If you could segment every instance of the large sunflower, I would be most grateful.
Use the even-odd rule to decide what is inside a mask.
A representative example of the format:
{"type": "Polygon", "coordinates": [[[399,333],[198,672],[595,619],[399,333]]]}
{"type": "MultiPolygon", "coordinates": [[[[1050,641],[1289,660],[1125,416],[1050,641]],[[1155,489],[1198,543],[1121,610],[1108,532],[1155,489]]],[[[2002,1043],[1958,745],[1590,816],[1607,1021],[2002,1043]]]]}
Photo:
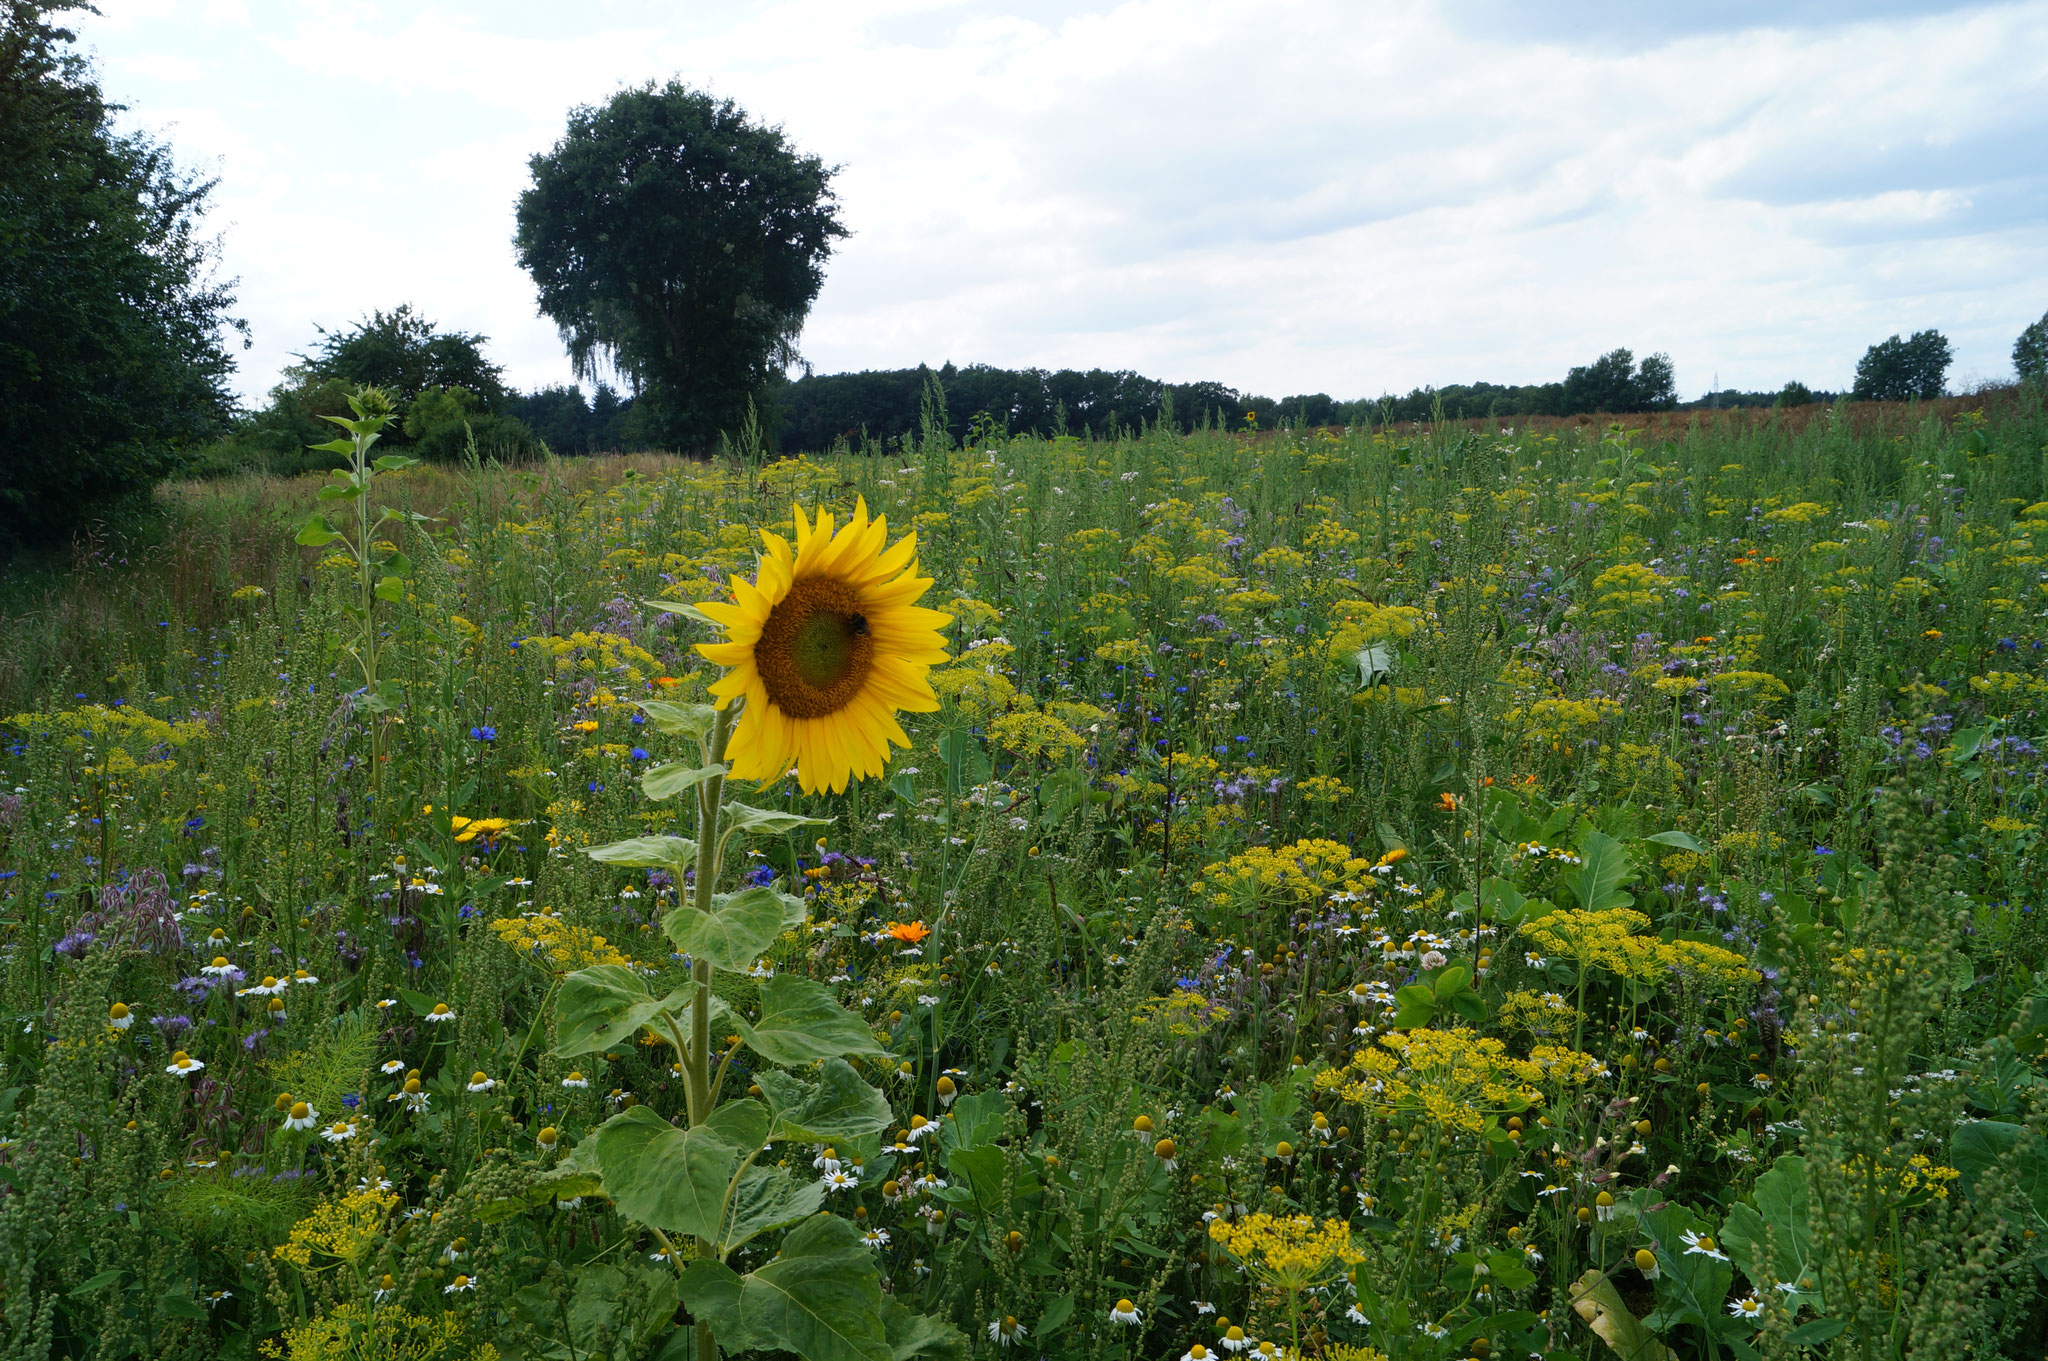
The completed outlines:
{"type": "Polygon", "coordinates": [[[870,519],[863,499],[835,535],[831,514],[820,511],[813,525],[800,507],[794,509],[795,544],[765,529],[756,581],[733,580],[733,601],[700,606],[726,633],[726,642],[697,645],[702,656],[729,670],[710,690],[720,708],[743,696],[745,706],[727,749],[733,777],[757,781],[777,780],[794,763],[803,790],[843,792],[850,779],[881,775],[887,763],[890,743],[911,745],[893,713],[934,711],[939,705],[926,677],[932,665],[948,659],[939,632],[953,616],[914,605],[933,582],[919,576],[914,532],[886,549],[886,518],[870,519]]]}

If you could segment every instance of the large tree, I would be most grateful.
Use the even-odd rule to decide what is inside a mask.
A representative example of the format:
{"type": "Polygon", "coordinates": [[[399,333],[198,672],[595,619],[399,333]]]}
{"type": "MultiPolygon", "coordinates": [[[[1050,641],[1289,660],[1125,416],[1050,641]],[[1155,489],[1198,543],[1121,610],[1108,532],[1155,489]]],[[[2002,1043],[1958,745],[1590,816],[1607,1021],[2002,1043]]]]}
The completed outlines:
{"type": "Polygon", "coordinates": [[[233,295],[214,275],[215,244],[200,233],[200,215],[214,183],[179,169],[166,147],[143,135],[119,133],[89,64],[70,47],[75,37],[48,17],[72,6],[49,0],[0,0],[0,543],[63,535],[96,501],[145,488],[177,466],[181,451],[220,432],[231,405],[225,382],[233,367],[223,342],[233,295]]]}
{"type": "Polygon", "coordinates": [[[2012,353],[2013,362],[2022,381],[2048,380],[2048,312],[2024,330],[2015,341],[2012,353]]]}
{"type": "Polygon", "coordinates": [[[506,398],[501,367],[485,357],[482,348],[489,338],[479,334],[440,330],[434,322],[414,312],[410,304],[402,304],[390,313],[378,310],[346,330],[332,331],[316,326],[321,340],[286,375],[296,381],[317,383],[335,378],[353,387],[372,386],[382,389],[402,403],[409,403],[431,388],[461,387],[474,395],[487,411],[506,398]]]}
{"type": "Polygon", "coordinates": [[[557,323],[580,377],[595,378],[606,365],[626,376],[638,395],[636,422],[651,437],[677,448],[702,449],[741,426],[747,401],[796,359],[795,344],[835,240],[845,235],[830,184],[835,170],[793,149],[780,129],[753,123],[737,105],[673,82],[622,90],[604,105],[573,110],[565,138],[530,162],[534,184],[519,197],[515,240],[520,261],[536,280],[540,312],[557,323]]]}
{"type": "Polygon", "coordinates": [[[1938,331],[1929,329],[1903,339],[1897,334],[1869,347],[1856,368],[1852,395],[1859,400],[1896,401],[1937,399],[1943,395],[1946,373],[1952,361],[1951,343],[1938,331]]]}

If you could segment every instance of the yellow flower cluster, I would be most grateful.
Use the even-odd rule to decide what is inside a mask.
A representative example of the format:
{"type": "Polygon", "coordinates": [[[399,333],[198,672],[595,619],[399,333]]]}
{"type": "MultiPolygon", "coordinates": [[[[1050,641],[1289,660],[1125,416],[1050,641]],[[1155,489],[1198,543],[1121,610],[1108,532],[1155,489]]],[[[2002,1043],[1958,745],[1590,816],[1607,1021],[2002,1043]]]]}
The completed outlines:
{"type": "Polygon", "coordinates": [[[1541,745],[1559,745],[1620,714],[1623,707],[1616,701],[1602,697],[1587,699],[1543,698],[1527,705],[1511,707],[1502,716],[1506,723],[1520,727],[1525,740],[1541,745]]]}
{"type": "Polygon", "coordinates": [[[1021,710],[1000,716],[989,727],[990,742],[999,748],[1023,756],[1057,758],[1087,746],[1087,738],[1069,727],[1051,714],[1038,710],[1021,710]]]}
{"type": "Polygon", "coordinates": [[[535,913],[493,921],[490,926],[503,942],[517,954],[558,976],[595,965],[627,965],[632,962],[601,936],[549,914],[535,913]]]}
{"type": "Polygon", "coordinates": [[[1364,1261],[1363,1255],[1352,1246],[1349,1226],[1340,1219],[1317,1220],[1311,1215],[1281,1217],[1256,1212],[1233,1220],[1219,1217],[1209,1223],[1209,1235],[1259,1279],[1294,1291],[1315,1283],[1336,1267],[1364,1261]]]}
{"type": "Polygon", "coordinates": [[[273,1257],[311,1271],[315,1253],[357,1265],[373,1248],[390,1214],[401,1202],[395,1193],[363,1188],[338,1199],[323,1201],[291,1228],[287,1242],[273,1248],[273,1257]]]}
{"type": "Polygon", "coordinates": [[[1424,612],[1417,607],[1400,605],[1380,606],[1357,600],[1340,600],[1333,603],[1333,612],[1339,621],[1328,642],[1328,655],[1335,660],[1348,662],[1357,651],[1375,643],[1405,639],[1416,633],[1427,622],[1424,612]]]}
{"type": "MultiPolygon", "coordinates": [[[[462,1322],[451,1312],[435,1317],[416,1315],[395,1306],[375,1307],[352,1300],[325,1314],[285,1328],[282,1340],[268,1339],[261,1346],[262,1355],[275,1361],[406,1361],[452,1361],[465,1354],[462,1322]]],[[[486,1342],[467,1354],[467,1361],[497,1361],[499,1352],[486,1342]]]]}
{"type": "Polygon", "coordinates": [[[558,676],[571,677],[581,674],[607,673],[621,675],[628,683],[636,683],[662,671],[661,663],[654,655],[623,635],[578,631],[567,636],[534,636],[522,640],[522,647],[544,652],[552,658],[553,669],[558,676]]]}
{"type": "Polygon", "coordinates": [[[1874,1167],[1861,1155],[1854,1156],[1842,1167],[1853,1183],[1868,1183],[1881,1195],[1909,1196],[1925,1191],[1937,1198],[1947,1198],[1951,1184],[1959,1180],[1960,1172],[1956,1168],[1935,1163],[1926,1154],[1913,1154],[1903,1166],[1887,1167],[1880,1163],[1874,1167]]]}
{"type": "Polygon", "coordinates": [[[1333,805],[1353,794],[1353,789],[1333,777],[1319,775],[1306,778],[1297,785],[1297,789],[1306,802],[1333,805]]]}
{"type": "Polygon", "coordinates": [[[1162,1024],[1169,1035],[1179,1038],[1190,1038],[1206,1032],[1231,1015],[1229,1008],[1191,989],[1179,989],[1170,997],[1151,1000],[1141,1006],[1133,1016],[1133,1022],[1139,1025],[1162,1024]]]}
{"type": "Polygon", "coordinates": [[[1580,1013],[1560,995],[1553,992],[1540,994],[1526,990],[1509,992],[1496,1014],[1501,1024],[1508,1029],[1526,1030],[1534,1034],[1549,1034],[1578,1020],[1580,1013]]]}
{"type": "Polygon", "coordinates": [[[1709,981],[1731,984],[1755,982],[1757,975],[1744,957],[1717,946],[1691,941],[1665,941],[1636,934],[1650,924],[1646,915],[1627,908],[1613,908],[1600,911],[1560,910],[1524,924],[1518,932],[1546,954],[1572,960],[1582,969],[1595,968],[1635,981],[1654,981],[1673,970],[1709,981]]]}
{"type": "Polygon", "coordinates": [[[1361,894],[1370,890],[1373,861],[1355,856],[1344,844],[1324,839],[1305,839],[1282,848],[1254,846],[1226,861],[1207,865],[1195,888],[1220,907],[1251,898],[1282,896],[1301,902],[1316,902],[1337,891],[1361,894]]]}
{"type": "Polygon", "coordinates": [[[1315,1085],[1386,1116],[1411,1113],[1447,1132],[1479,1133],[1488,1115],[1525,1110],[1541,1096],[1537,1086],[1548,1074],[1537,1062],[1512,1057],[1500,1040],[1466,1031],[1417,1030],[1382,1035],[1375,1046],[1359,1050],[1348,1065],[1318,1073],[1315,1085]]]}

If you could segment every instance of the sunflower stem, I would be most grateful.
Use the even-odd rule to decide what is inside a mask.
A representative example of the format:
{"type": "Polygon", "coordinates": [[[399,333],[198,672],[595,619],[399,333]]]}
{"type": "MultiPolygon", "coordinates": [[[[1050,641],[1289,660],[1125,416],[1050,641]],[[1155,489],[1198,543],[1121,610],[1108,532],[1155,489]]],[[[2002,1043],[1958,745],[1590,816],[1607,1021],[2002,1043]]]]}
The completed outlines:
{"type": "MultiPolygon", "coordinates": [[[[684,1058],[687,1101],[690,1123],[694,1127],[710,1117],[713,1095],[711,1086],[709,1036],[712,966],[706,959],[692,960],[692,979],[696,987],[692,1005],[691,1044],[684,1058]]],[[[699,821],[698,855],[693,900],[696,911],[710,912],[714,888],[721,869],[722,853],[719,835],[723,776],[714,776],[698,785],[699,821]]],[[[730,705],[717,711],[709,744],[710,763],[715,765],[723,761],[738,705],[730,705]]]]}

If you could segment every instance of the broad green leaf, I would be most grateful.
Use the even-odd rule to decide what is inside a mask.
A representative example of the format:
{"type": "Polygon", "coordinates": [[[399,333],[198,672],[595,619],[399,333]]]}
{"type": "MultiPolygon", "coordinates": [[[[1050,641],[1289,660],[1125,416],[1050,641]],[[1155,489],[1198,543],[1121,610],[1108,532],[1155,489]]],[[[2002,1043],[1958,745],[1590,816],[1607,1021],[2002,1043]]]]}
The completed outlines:
{"type": "Polygon", "coordinates": [[[1057,1334],[1058,1330],[1064,1327],[1074,1312],[1075,1300],[1073,1294],[1068,1293],[1051,1300],[1033,1330],[1033,1335],[1040,1338],[1046,1338],[1057,1334]]]}
{"type": "Polygon", "coordinates": [[[688,985],[664,997],[656,998],[640,975],[622,965],[596,965],[565,976],[557,998],[558,1036],[555,1052],[562,1059],[599,1051],[630,1040],[643,1026],[664,1013],[680,1013],[693,995],[694,985],[688,985]]]}
{"type": "Polygon", "coordinates": [[[638,704],[663,734],[691,737],[701,739],[711,731],[715,723],[716,711],[712,705],[663,701],[643,701],[638,704]]]}
{"type": "Polygon", "coordinates": [[[328,484],[322,486],[317,494],[317,500],[326,501],[347,500],[357,495],[355,487],[344,484],[328,484]]]}
{"type": "Polygon", "coordinates": [[[624,1217],[673,1233],[685,1233],[716,1242],[726,1193],[742,1154],[717,1133],[704,1129],[677,1129],[647,1107],[635,1105],[608,1120],[595,1134],[605,1191],[624,1217]]]}
{"type": "Polygon", "coordinates": [[[1830,1340],[1844,1332],[1847,1326],[1844,1321],[1830,1318],[1817,1318],[1792,1329],[1785,1337],[1786,1344],[1796,1347],[1811,1347],[1830,1340]]]}
{"type": "Polygon", "coordinates": [[[682,762],[673,762],[652,767],[643,772],[641,779],[643,792],[651,799],[660,800],[671,798],[709,779],[725,775],[729,768],[722,764],[694,767],[682,762]]]}
{"type": "Polygon", "coordinates": [[[1591,1268],[1569,1288],[1572,1308],[1596,1335],[1623,1361],[1673,1361],[1674,1353],[1660,1342],[1629,1309],[1611,1280],[1597,1268],[1591,1268]]]}
{"type": "Polygon", "coordinates": [[[799,1181],[785,1168],[754,1166],[743,1173],[733,1195],[731,1211],[719,1246],[721,1253],[729,1253],[761,1233],[794,1224],[819,1212],[827,1192],[822,1181],[811,1179],[799,1181]]]}
{"type": "Polygon", "coordinates": [[[1657,1307],[1645,1320],[1646,1326],[1661,1330],[1687,1322],[1703,1328],[1712,1327],[1722,1316],[1723,1303],[1734,1276],[1730,1265],[1707,1254],[1687,1252],[1682,1236],[1689,1231],[1711,1236],[1715,1228],[1678,1201],[1664,1201],[1654,1209],[1643,1208],[1659,1199],[1658,1193],[1645,1188],[1632,1196],[1642,1229],[1655,1243],[1655,1251],[1662,1274],[1654,1281],[1657,1307]]]}
{"type": "Polygon", "coordinates": [[[823,984],[779,973],[760,986],[761,1016],[750,1025],[734,1016],[730,1022],[754,1051],[773,1062],[793,1066],[849,1055],[883,1056],[887,1051],[877,1044],[864,1020],[843,1008],[823,984]]]}
{"type": "MultiPolygon", "coordinates": [[[[354,446],[351,440],[337,439],[307,446],[310,450],[338,454],[353,454],[354,446]]],[[[347,425],[345,418],[322,417],[338,424],[347,425]]]]}
{"type": "Polygon", "coordinates": [[[1689,834],[1681,830],[1671,830],[1650,835],[1645,839],[1653,843],[1669,846],[1695,854],[1706,855],[1710,853],[1707,848],[1689,834]]]}
{"type": "Polygon", "coordinates": [[[947,1142],[953,1146],[964,1147],[995,1143],[1002,1137],[1008,1104],[1001,1092],[983,1091],[958,1097],[951,1110],[949,1118],[942,1121],[947,1142]]]}
{"type": "Polygon", "coordinates": [[[729,1267],[713,1258],[699,1258],[691,1262],[681,1275],[678,1285],[681,1298],[695,1317],[710,1323],[721,1349],[733,1353],[757,1348],[766,1344],[745,1331],[741,1316],[742,1278],[729,1267]]]}
{"type": "Polygon", "coordinates": [[[884,1299],[882,1315],[887,1342],[894,1361],[910,1361],[919,1357],[939,1358],[943,1361],[964,1361],[968,1355],[968,1339],[949,1322],[918,1313],[899,1303],[893,1295],[884,1299]]]}
{"type": "Polygon", "coordinates": [[[380,578],[373,589],[373,594],[377,599],[394,603],[402,601],[404,594],[403,581],[395,575],[385,575],[380,578]]]}
{"type": "Polygon", "coordinates": [[[783,834],[804,826],[827,826],[833,820],[807,817],[778,810],[761,809],[734,802],[727,802],[723,807],[722,813],[724,825],[729,828],[771,834],[783,834]]]}
{"type": "Polygon", "coordinates": [[[881,1316],[882,1297],[875,1261],[849,1220],[829,1215],[814,1215],[791,1232],[783,1242],[781,1256],[746,1276],[741,1299],[741,1315],[748,1332],[811,1361],[895,1361],[881,1316]]]}
{"type": "Polygon", "coordinates": [[[1454,965],[1445,969],[1437,977],[1434,984],[1434,996],[1439,999],[1446,999],[1464,990],[1470,976],[1469,969],[1463,965],[1454,965]]]}
{"type": "Polygon", "coordinates": [[[686,903],[673,909],[663,918],[663,928],[678,949],[696,959],[706,959],[719,969],[746,970],[786,930],[787,912],[781,895],[763,885],[738,893],[708,913],[686,903]]]}
{"type": "Polygon", "coordinates": [[[299,546],[316,547],[323,546],[342,536],[329,525],[324,516],[316,514],[310,517],[297,534],[295,541],[299,546]]]}
{"type": "Polygon", "coordinates": [[[750,1152],[761,1147],[767,1142],[770,1123],[769,1108],[761,1102],[748,1097],[722,1103],[713,1110],[704,1127],[717,1134],[742,1152],[750,1152]]]}
{"type": "Polygon", "coordinates": [[[1354,655],[1353,660],[1360,670],[1360,685],[1362,689],[1370,689],[1389,676],[1393,670],[1394,654],[1383,642],[1359,649],[1354,655]]]}
{"type": "Polygon", "coordinates": [[[1627,906],[1634,901],[1632,895],[1622,891],[1623,886],[1635,878],[1636,872],[1621,843],[1603,833],[1588,833],[1581,845],[1582,864],[1565,878],[1565,883],[1586,910],[1596,911],[1627,906]]]}
{"type": "Polygon", "coordinates": [[[839,1057],[826,1058],[815,1085],[777,1071],[767,1070],[755,1074],[773,1112],[771,1138],[821,1144],[861,1138],[887,1128],[893,1118],[889,1101],[839,1057]]]}
{"type": "Polygon", "coordinates": [[[594,860],[615,865],[669,869],[679,877],[694,867],[698,852],[697,844],[690,839],[664,835],[654,835],[624,840],[587,849],[586,854],[594,860]]]}
{"type": "Polygon", "coordinates": [[[403,455],[390,454],[378,457],[371,466],[380,472],[394,472],[417,464],[418,460],[403,455]]]}
{"type": "Polygon", "coordinates": [[[383,571],[392,576],[404,577],[412,575],[415,570],[415,564],[404,552],[392,552],[383,558],[379,564],[383,571]]]}
{"type": "Polygon", "coordinates": [[[1790,1154],[1779,1157],[1757,1180],[1749,1198],[1731,1205],[1722,1229],[1723,1246],[1746,1277],[1760,1289],[1781,1284],[1798,1287],[1798,1294],[1788,1294],[1786,1304],[1796,1312],[1800,1302],[1821,1303],[1821,1265],[1811,1232],[1812,1198],[1805,1158],[1790,1154]]]}

